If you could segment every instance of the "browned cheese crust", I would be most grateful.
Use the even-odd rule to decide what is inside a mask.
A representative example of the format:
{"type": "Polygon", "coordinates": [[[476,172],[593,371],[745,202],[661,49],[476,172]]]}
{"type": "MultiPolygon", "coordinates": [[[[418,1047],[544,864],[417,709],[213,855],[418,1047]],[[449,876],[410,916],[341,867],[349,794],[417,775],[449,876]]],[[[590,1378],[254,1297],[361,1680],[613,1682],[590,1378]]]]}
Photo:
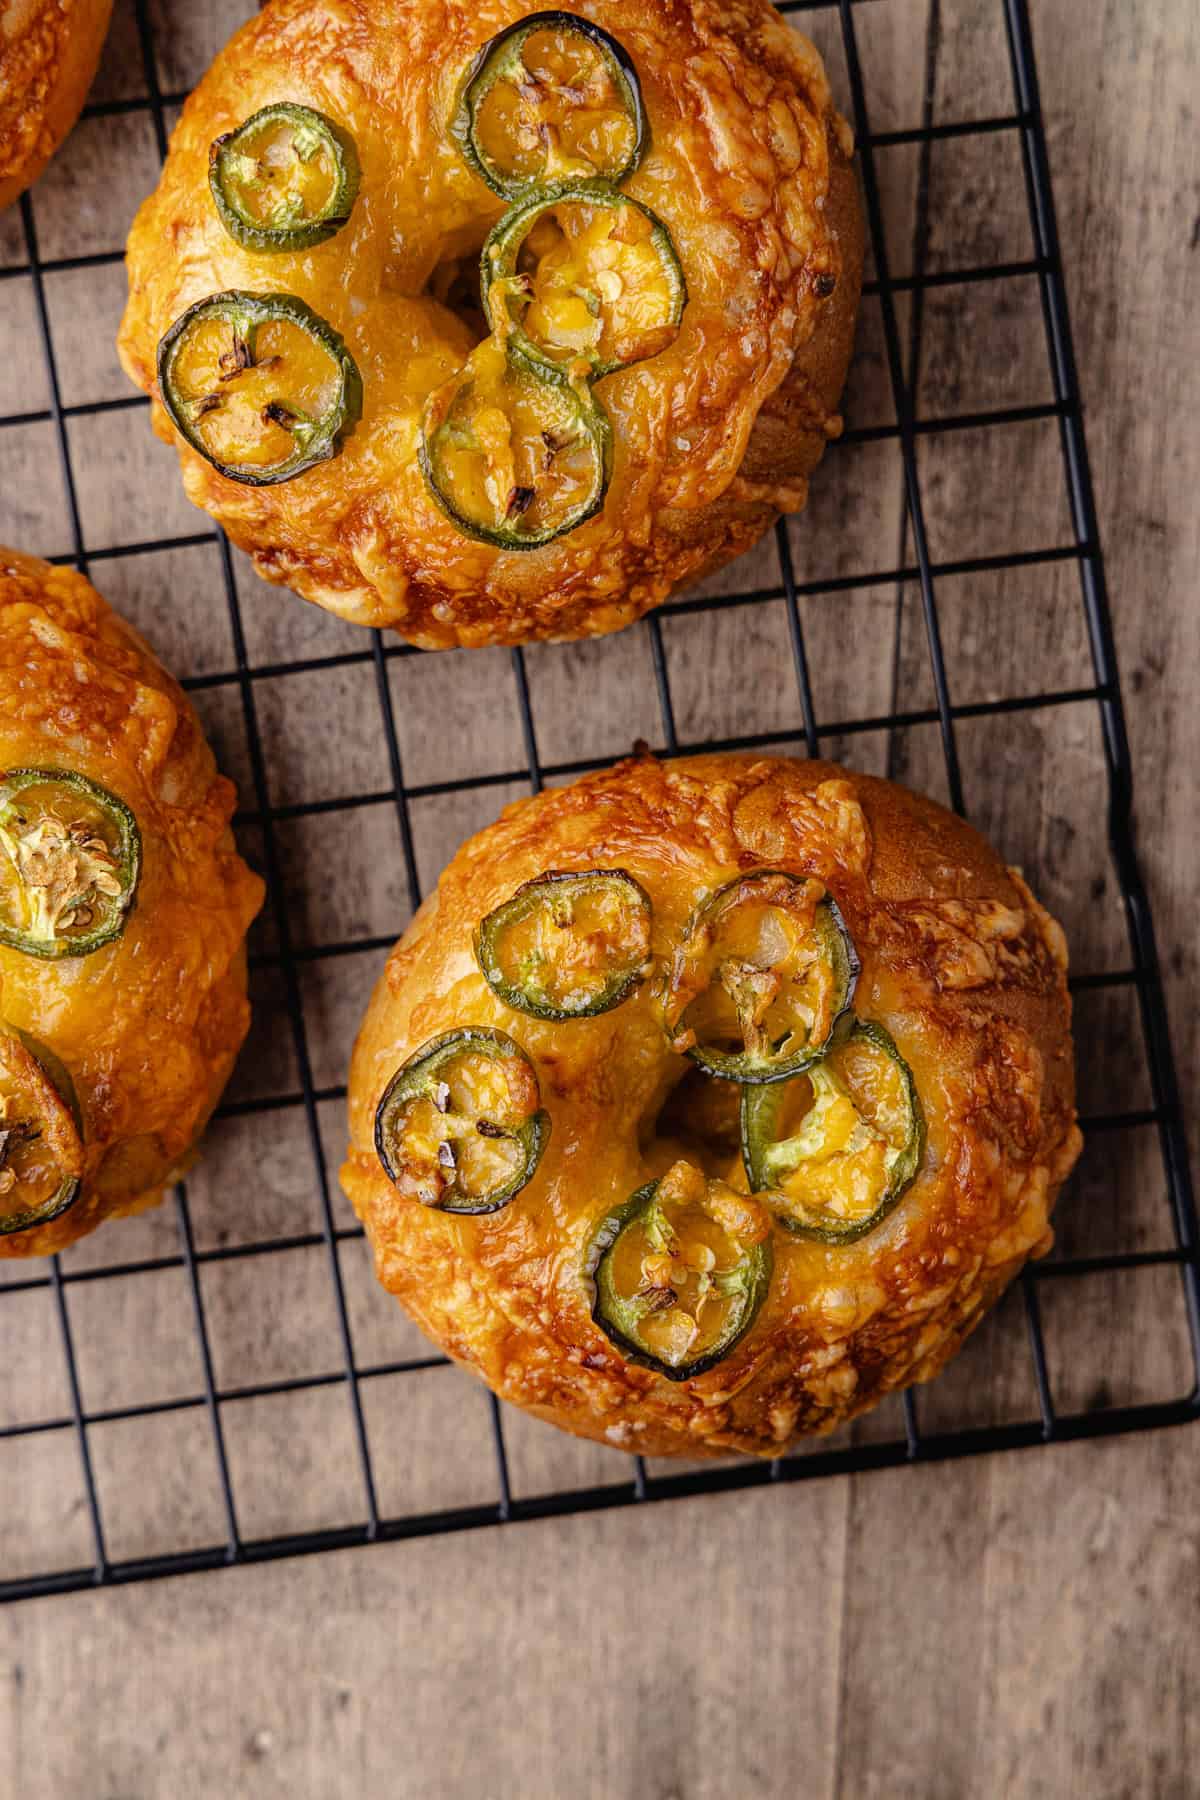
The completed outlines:
{"type": "Polygon", "coordinates": [[[111,14],[113,0],[0,0],[0,210],[8,206],[35,180],[76,121],[95,71],[111,14]]]}
{"type": "MultiPolygon", "coordinates": [[[[252,555],[259,572],[352,621],[394,629],[426,648],[568,639],[614,631],[753,544],[782,512],[804,506],[809,475],[842,425],[836,410],[850,354],[861,280],[863,238],[849,127],[835,114],[820,56],[762,0],[597,0],[575,9],[610,30],[630,53],[642,82],[652,137],[645,161],[623,188],[667,221],[691,295],[677,340],[655,358],[601,380],[596,391],[613,424],[616,464],[604,513],[537,552],[503,552],[464,537],[430,499],[416,457],[424,400],[460,366],[478,335],[425,292],[441,263],[472,256],[505,207],[458,155],[446,129],[463,69],[492,34],[537,9],[514,0],[278,0],[238,32],[187,103],[158,189],[139,211],[128,244],[130,298],[119,341],[123,364],[137,385],[154,394],[156,345],[188,305],[225,288],[295,292],[343,335],[365,379],[365,416],[337,458],[284,485],[257,489],[234,484],[181,444],[185,490],[252,555]],[[210,142],[262,106],[282,99],[314,105],[353,132],[363,169],[362,188],[349,225],[315,251],[265,256],[240,248],[220,226],[206,180],[210,142]]],[[[152,421],[163,438],[176,438],[157,397],[152,421]]]]}
{"type": "Polygon", "coordinates": [[[575,1433],[652,1455],[745,1452],[775,1456],[802,1434],[828,1432],[899,1387],[935,1374],[1026,1261],[1051,1246],[1050,1208],[1079,1151],[1063,933],[974,829],[932,802],[892,784],[822,763],[714,755],[662,764],[646,757],[517,804],[462,848],[391,957],[363,1023],[350,1074],[351,1146],[342,1181],[371,1238],[378,1276],[432,1339],[507,1399],[575,1433]],[[612,1013],[555,1025],[507,1010],[482,979],[472,952],[473,928],[521,883],[548,869],[626,868],[653,899],[655,959],[667,960],[698,897],[739,871],[764,865],[819,878],[838,900],[863,963],[854,1010],[887,1026],[913,1072],[925,1114],[928,1139],[920,1172],[892,1215],[861,1241],[837,1248],[775,1232],[773,1281],[757,1322],[726,1359],[705,1375],[676,1384],[626,1360],[593,1322],[582,1264],[593,1223],[672,1160],[655,1127],[665,1097],[692,1065],[668,1048],[652,981],[612,1013]],[[500,1025],[532,1057],[553,1129],[535,1178],[504,1210],[485,1218],[456,1218],[400,1196],[372,1151],[373,1115],[390,1075],[423,1041],[449,1028],[500,1025]]]}
{"type": "Polygon", "coordinates": [[[121,798],[136,817],[142,840],[142,872],[136,899],[120,938],[86,956],[49,961],[0,944],[0,1020],[47,1045],[72,1076],[84,1121],[84,1193],[69,1211],[40,1228],[0,1238],[0,1258],[58,1252],[108,1218],[156,1202],[164,1185],[182,1170],[225,1084],[249,1024],[244,935],[262,900],[262,884],[238,856],[230,829],[236,791],[217,770],[190,702],[140,639],[78,574],[0,548],[0,771],[32,766],[73,769],[121,798]]]}

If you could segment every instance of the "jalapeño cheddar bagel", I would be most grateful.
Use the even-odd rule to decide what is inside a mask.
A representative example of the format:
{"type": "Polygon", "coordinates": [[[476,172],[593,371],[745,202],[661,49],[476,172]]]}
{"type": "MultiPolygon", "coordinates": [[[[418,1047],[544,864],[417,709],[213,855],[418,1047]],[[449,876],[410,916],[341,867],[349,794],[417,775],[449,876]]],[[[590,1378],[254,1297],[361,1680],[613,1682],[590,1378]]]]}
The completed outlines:
{"type": "Polygon", "coordinates": [[[154,429],[179,447],[185,490],[253,557],[259,572],[354,622],[392,628],[426,648],[575,638],[617,629],[751,545],[783,511],[803,507],[809,475],[841,423],[836,410],[849,358],[861,281],[863,241],[849,129],[836,113],[819,55],[762,0],[595,0],[571,9],[532,13],[513,0],[277,0],[236,34],[187,103],[158,188],[137,215],[128,246],[130,295],[119,343],[127,373],[152,396],[154,429]]]}
{"type": "Polygon", "coordinates": [[[112,9],[112,0],[0,0],[0,211],[12,203],[35,180],[76,121],[97,66],[112,9]]]}
{"type": "Polygon", "coordinates": [[[519,803],[462,848],[392,954],[358,1037],[349,1084],[351,1145],[342,1180],[371,1240],[378,1276],[435,1342],[508,1400],[573,1432],[646,1454],[780,1453],[801,1434],[827,1432],[896,1389],[936,1374],[1027,1260],[1051,1246],[1050,1208],[1078,1153],[1065,947],[1059,927],[971,827],[918,794],[826,764],[717,754],[663,764],[647,757],[519,803]]]}
{"type": "Polygon", "coordinates": [[[183,1168],[221,1092],[248,1025],[244,934],[262,899],[261,884],[237,855],[229,828],[235,790],[217,773],[194,710],[142,641],[114,615],[82,576],[0,548],[0,1258],[58,1252],[108,1218],[150,1204],[183,1168]]]}

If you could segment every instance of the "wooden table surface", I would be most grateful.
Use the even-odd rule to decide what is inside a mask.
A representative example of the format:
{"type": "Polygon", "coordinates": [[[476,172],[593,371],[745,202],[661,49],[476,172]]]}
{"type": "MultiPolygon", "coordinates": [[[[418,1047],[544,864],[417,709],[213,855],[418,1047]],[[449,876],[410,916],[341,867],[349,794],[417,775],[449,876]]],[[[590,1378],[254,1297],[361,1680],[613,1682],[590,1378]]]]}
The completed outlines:
{"type": "MultiPolygon", "coordinates": [[[[0,1614],[0,1796],[23,1800],[387,1796],[389,1800],[711,1800],[742,1797],[1189,1796],[1200,1794],[1198,1432],[1187,1429],[503,1528],[17,1605],[0,1614]]],[[[1200,14],[1192,1],[1034,0],[1034,23],[1092,454],[1137,772],[1141,847],[1152,893],[1193,1146],[1200,1044],[1196,994],[1199,506],[1200,14]]],[[[968,808],[1067,923],[1077,969],[1118,969],[1127,958],[1117,887],[1105,864],[1095,707],[1064,706],[960,725],[968,808]]],[[[999,133],[879,152],[892,274],[1021,259],[1031,254],[1016,138],[999,133]]],[[[875,131],[1012,110],[1000,0],[874,0],[856,11],[875,131]]],[[[935,559],[1066,542],[1068,521],[1053,421],[925,439],[920,470],[935,559]]],[[[1085,686],[1089,678],[1074,568],[1046,566],[939,582],[954,700],[1085,686]]],[[[1117,1280],[1045,1283],[1047,1341],[1057,1398],[1067,1410],[1185,1392],[1193,1379],[1171,1280],[1153,1269],[1117,1280]]],[[[344,1387],[223,1408],[243,1530],[256,1536],[362,1516],[344,1387]]],[[[932,287],[918,320],[903,301],[905,341],[919,337],[917,412],[927,418],[1044,401],[1050,394],[1035,282],[932,287]]],[[[663,628],[681,740],[800,726],[781,605],[670,619],[663,628]]],[[[452,1370],[363,1384],[384,1506],[414,1511],[491,1499],[486,1400],[452,1370]]],[[[180,1412],[91,1434],[113,1556],[212,1542],[221,1529],[203,1414],[180,1412]]],[[[219,1385],[328,1367],[332,1301],[324,1246],[262,1261],[207,1265],[203,1285],[219,1385]]],[[[99,1411],[195,1390],[194,1349],[182,1273],[73,1284],[69,1297],[87,1407],[99,1411]]],[[[803,602],[821,719],[833,723],[931,703],[916,589],[886,585],[803,602]]],[[[397,660],[392,687],[409,783],[521,768],[525,759],[504,656],[397,660]]],[[[354,667],[254,684],[274,803],[387,787],[378,727],[354,667]]],[[[401,926],[408,908],[390,807],[279,830],[299,943],[379,936],[401,926]]],[[[539,746],[547,764],[660,737],[646,629],[592,647],[529,652],[539,746]]],[[[189,1191],[200,1246],[320,1228],[313,1172],[285,1114],[220,1128],[189,1191]]],[[[141,411],[75,414],[67,427],[89,548],[202,529],[141,411]]],[[[36,192],[39,251],[51,259],[112,249],[155,171],[156,145],[142,112],[85,121],[36,192]]],[[[834,450],[792,539],[804,576],[903,566],[908,559],[898,446],[886,436],[834,450]]],[[[232,665],[215,552],[201,545],[163,558],[107,558],[92,574],[182,674],[209,675],[232,665]]],[[[86,1561],[88,1541],[73,1440],[67,1432],[0,1446],[0,1570],[86,1561]]],[[[1059,1210],[1065,1252],[1163,1248],[1167,1227],[1152,1132],[1098,1139],[1059,1210]]],[[[47,303],[68,406],[125,394],[110,348],[123,290],[121,268],[103,264],[47,277],[47,303]]],[[[926,1425],[1028,1416],[1033,1398],[1019,1318],[1011,1308],[918,1404],[926,1425]]],[[[49,424],[0,431],[0,538],[48,553],[73,547],[49,424]]],[[[48,1294],[33,1290],[0,1307],[10,1419],[58,1416],[66,1404],[48,1294]]],[[[1079,1008],[1084,1111],[1146,1105],[1129,995],[1102,990],[1079,1008]]],[[[318,1086],[336,1082],[377,953],[310,963],[302,997],[318,1086]]],[[[360,647],[355,633],[258,584],[238,562],[250,657],[257,665],[360,647]]],[[[155,0],[160,80],[169,94],[191,85],[250,0],[155,0]]],[[[619,1478],[612,1456],[505,1415],[518,1493],[619,1478]]],[[[47,408],[31,283],[0,283],[0,416],[47,408]]],[[[936,728],[829,734],[826,751],[945,792],[936,728]]],[[[340,1264],[360,1363],[411,1355],[420,1341],[373,1289],[358,1243],[345,1241],[340,1264]]],[[[294,1048],[278,1025],[278,977],[265,970],[256,994],[260,1022],[234,1091],[242,1097],[295,1085],[294,1048]]],[[[491,786],[413,808],[422,880],[511,790],[491,786]]],[[[847,413],[853,426],[893,420],[876,300],[867,303],[847,413]]],[[[108,1230],[67,1260],[74,1269],[175,1252],[171,1208],[108,1230]]],[[[117,102],[143,91],[132,3],[121,0],[96,94],[117,102]]],[[[250,785],[236,689],[218,683],[197,696],[229,772],[250,785]]],[[[838,90],[847,93],[833,16],[813,15],[838,90]]],[[[25,260],[17,213],[0,216],[0,266],[25,260]]],[[[342,1124],[333,1103],[319,1117],[333,1168],[342,1124]]],[[[769,558],[726,578],[727,589],[772,579],[769,558]]]]}

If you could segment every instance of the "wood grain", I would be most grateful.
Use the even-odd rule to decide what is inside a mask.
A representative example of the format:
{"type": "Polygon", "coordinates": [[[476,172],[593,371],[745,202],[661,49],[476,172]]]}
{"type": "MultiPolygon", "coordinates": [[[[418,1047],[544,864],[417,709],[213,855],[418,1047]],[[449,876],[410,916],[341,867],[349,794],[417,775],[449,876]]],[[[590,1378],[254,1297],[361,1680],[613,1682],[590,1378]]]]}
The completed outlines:
{"type": "MultiPolygon", "coordinates": [[[[12,1607],[0,1617],[0,1796],[100,1800],[286,1795],[505,1800],[707,1800],[716,1796],[1186,1800],[1196,1792],[1200,1538],[1194,1514],[1194,1435],[1185,1431],[524,1526],[12,1607]]],[[[1200,18],[1187,0],[1135,6],[1037,0],[1035,26],[1092,452],[1138,772],[1141,829],[1189,1115],[1200,1096],[1195,807],[1200,370],[1197,363],[1200,18]]],[[[1094,708],[1063,705],[959,726],[967,805],[1066,920],[1080,970],[1119,969],[1129,954],[1106,849],[1094,708]]],[[[394,659],[389,678],[406,781],[489,780],[410,805],[418,874],[426,887],[457,842],[519,792],[525,757],[511,660],[487,656],[394,659]]],[[[945,791],[937,730],[855,731],[853,722],[933,700],[917,589],[883,582],[800,604],[826,751],[945,791]]],[[[854,10],[875,130],[1000,114],[1013,103],[999,0],[879,0],[854,10]]],[[[992,134],[877,152],[893,273],[1029,254],[1017,141],[992,134]]],[[[897,318],[920,417],[1040,403],[1050,394],[1035,282],[1016,278],[901,297],[897,318]]],[[[1084,685],[1091,680],[1074,571],[1048,566],[938,582],[951,694],[960,703],[1084,685]]],[[[253,1534],[362,1519],[366,1501],[344,1385],[222,1408],[242,1530],[253,1534]]],[[[922,490],[936,558],[1061,542],[1067,523],[1054,424],[1039,422],[921,440],[922,490]]],[[[1191,1381],[1173,1278],[1149,1271],[1088,1285],[1042,1284],[1047,1348],[1060,1405],[1106,1405],[1183,1390],[1191,1381]]],[[[495,1498],[487,1397],[451,1370],[365,1379],[360,1389],[385,1511],[404,1513],[495,1498]]],[[[681,741],[761,729],[802,741],[785,607],[776,604],[664,619],[662,632],[681,741]]],[[[224,1523],[205,1415],[189,1410],[92,1430],[96,1478],[116,1557],[219,1541],[224,1523]]],[[[259,1261],[206,1264],[201,1285],[218,1380],[239,1383],[341,1366],[327,1251],[318,1245],[259,1261]]],[[[384,801],[279,827],[291,931],[304,947],[398,931],[410,909],[394,806],[384,801]]],[[[272,801],[299,805],[390,786],[372,667],[352,663],[325,676],[253,684],[272,801]]],[[[221,1121],[189,1186],[197,1242],[208,1249],[321,1230],[321,1199],[303,1110],[221,1121]]],[[[87,1404],[102,1407],[196,1391],[195,1340],[180,1276],[72,1284],[69,1305],[87,1404]]],[[[546,763],[607,756],[662,732],[648,628],[594,645],[526,653],[538,752],[546,763]]],[[[802,580],[886,571],[910,561],[897,445],[852,441],[832,452],[790,537],[802,580]]],[[[69,432],[89,545],[202,528],[140,411],[73,419],[69,432]]],[[[84,125],[34,195],[42,254],[113,249],[153,170],[153,145],[137,115],[84,125]]],[[[95,577],[181,674],[212,678],[233,668],[218,558],[200,548],[96,563],[95,577]]],[[[90,1553],[84,1495],[70,1432],[0,1443],[0,1570],[78,1566],[90,1553]]],[[[1098,1136],[1059,1211],[1064,1252],[1161,1248],[1170,1240],[1156,1145],[1147,1131],[1098,1136]]],[[[1020,1305],[1008,1303],[917,1408],[926,1430],[1030,1416],[1035,1404],[1020,1305]]],[[[45,293],[69,405],[123,393],[110,351],[119,269],[51,273],[45,293]]],[[[49,553],[72,547],[51,425],[0,430],[0,537],[49,553]]],[[[70,1407],[49,1292],[0,1294],[5,1423],[65,1416],[70,1407]]],[[[1080,1002],[1081,1090],[1086,1111],[1147,1104],[1137,1017],[1127,995],[1101,990],[1080,1002]]],[[[235,558],[251,665],[359,651],[356,632],[260,582],[235,558]]],[[[316,1080],[337,1083],[376,952],[305,965],[300,996],[316,1080]]],[[[624,1460],[510,1415],[505,1432],[514,1493],[627,1480],[624,1460]]],[[[160,81],[182,90],[249,9],[249,0],[154,0],[160,81]]],[[[255,971],[258,1020],[231,1097],[294,1094],[300,1078],[278,968],[255,971]]],[[[421,1339],[377,1293],[361,1243],[337,1252],[356,1356],[367,1368],[422,1354],[421,1339]]],[[[46,407],[30,282],[0,282],[0,415],[46,407]]],[[[867,301],[847,409],[852,426],[894,420],[878,300],[867,301]]],[[[81,1273],[178,1249],[171,1207],[103,1232],[68,1259],[81,1273]]],[[[251,765],[239,690],[217,685],[196,696],[225,765],[249,793],[251,765]]],[[[132,0],[121,0],[97,93],[118,100],[141,92],[132,0]]],[[[322,1103],[316,1123],[335,1219],[351,1223],[334,1181],[343,1128],[338,1103],[322,1103]]],[[[714,592],[779,582],[770,547],[715,580],[714,592]]],[[[811,15],[839,93],[847,93],[837,20],[811,15]]],[[[22,260],[19,219],[0,216],[0,267],[22,260]]],[[[894,1406],[858,1428],[875,1439],[903,1430],[894,1406]]],[[[262,866],[262,832],[248,824],[244,848],[262,866]]],[[[268,918],[254,947],[278,946],[268,918]]]]}

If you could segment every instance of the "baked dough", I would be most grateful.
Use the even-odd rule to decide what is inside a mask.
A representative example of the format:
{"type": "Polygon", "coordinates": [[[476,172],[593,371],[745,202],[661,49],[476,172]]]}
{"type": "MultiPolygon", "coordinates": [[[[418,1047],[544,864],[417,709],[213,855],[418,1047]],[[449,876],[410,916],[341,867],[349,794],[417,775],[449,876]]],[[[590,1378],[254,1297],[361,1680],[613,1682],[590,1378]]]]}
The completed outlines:
{"type": "MultiPolygon", "coordinates": [[[[686,276],[689,299],[676,340],[649,360],[601,379],[595,391],[612,423],[616,463],[603,512],[540,550],[502,551],[466,537],[433,502],[417,460],[424,401],[459,370],[481,330],[433,297],[456,266],[472,280],[482,239],[507,208],[460,156],[447,128],[463,74],[480,45],[534,8],[503,0],[277,0],[236,34],[186,104],[158,189],[138,213],[128,244],[130,297],[118,344],[125,369],[145,392],[156,394],[156,348],[186,308],[220,291],[289,291],[343,336],[364,378],[364,414],[336,457],[279,486],[241,486],[180,443],[185,491],[251,555],[260,574],[361,625],[390,627],[425,648],[576,638],[617,629],[751,546],[782,512],[804,506],[808,477],[841,424],[836,410],[852,345],[864,242],[848,126],[836,115],[819,55],[762,0],[598,0],[579,10],[620,40],[640,76],[650,123],[650,150],[622,189],[666,221],[686,276]],[[362,183],[348,223],[324,244],[299,253],[245,250],[221,225],[208,183],[210,145],[265,105],[300,101],[353,135],[362,183]]],[[[157,395],[152,420],[161,437],[180,442],[157,395]]]]}
{"type": "Polygon", "coordinates": [[[1026,1262],[1051,1247],[1051,1206],[1078,1153],[1064,936],[1015,871],[1007,869],[974,829],[929,800],[885,781],[821,763],[717,754],[667,763],[644,757],[516,804],[461,849],[391,955],[355,1046],[349,1090],[351,1146],[341,1178],[373,1245],[377,1275],[434,1341],[508,1400],[572,1432],[645,1454],[779,1454],[803,1434],[828,1432],[900,1387],[934,1376],[1026,1262]],[[704,1168],[705,1106],[723,1107],[735,1085],[705,1077],[680,1137],[676,1102],[697,1075],[667,1041],[658,974],[609,1012],[555,1023],[505,1006],[481,975],[472,944],[481,920],[523,884],[548,870],[624,869],[652,898],[654,967],[667,968],[698,900],[738,873],[767,868],[816,879],[837,903],[861,961],[853,1011],[887,1030],[911,1070],[925,1118],[918,1173],[886,1219],[854,1242],[829,1245],[773,1229],[773,1276],[754,1325],[706,1374],[671,1380],[627,1358],[594,1321],[585,1258],[595,1222],[682,1158],[704,1168]],[[427,1039],[463,1026],[499,1028],[518,1042],[535,1068],[550,1133],[535,1175],[507,1206],[484,1217],[457,1217],[403,1193],[386,1177],[372,1145],[377,1107],[395,1072],[427,1039]]]}
{"type": "Polygon", "coordinates": [[[0,0],[0,211],[9,205],[36,179],[76,121],[93,78],[111,14],[113,0],[0,0]]]}
{"type": "MultiPolygon", "coordinates": [[[[141,838],[138,888],[119,935],[90,954],[47,958],[0,941],[0,1074],[24,1060],[21,1032],[46,1065],[66,1071],[82,1121],[82,1190],[74,1203],[48,1224],[0,1236],[0,1258],[57,1252],[111,1217],[149,1206],[184,1168],[221,1092],[247,1029],[245,933],[262,900],[263,886],[236,853],[230,827],[236,792],[218,772],[192,706],[143,641],[113,613],[85,579],[73,572],[0,548],[0,783],[14,769],[54,770],[86,778],[129,808],[141,838]]],[[[12,1197],[0,1194],[0,1223],[12,1197]]]]}

